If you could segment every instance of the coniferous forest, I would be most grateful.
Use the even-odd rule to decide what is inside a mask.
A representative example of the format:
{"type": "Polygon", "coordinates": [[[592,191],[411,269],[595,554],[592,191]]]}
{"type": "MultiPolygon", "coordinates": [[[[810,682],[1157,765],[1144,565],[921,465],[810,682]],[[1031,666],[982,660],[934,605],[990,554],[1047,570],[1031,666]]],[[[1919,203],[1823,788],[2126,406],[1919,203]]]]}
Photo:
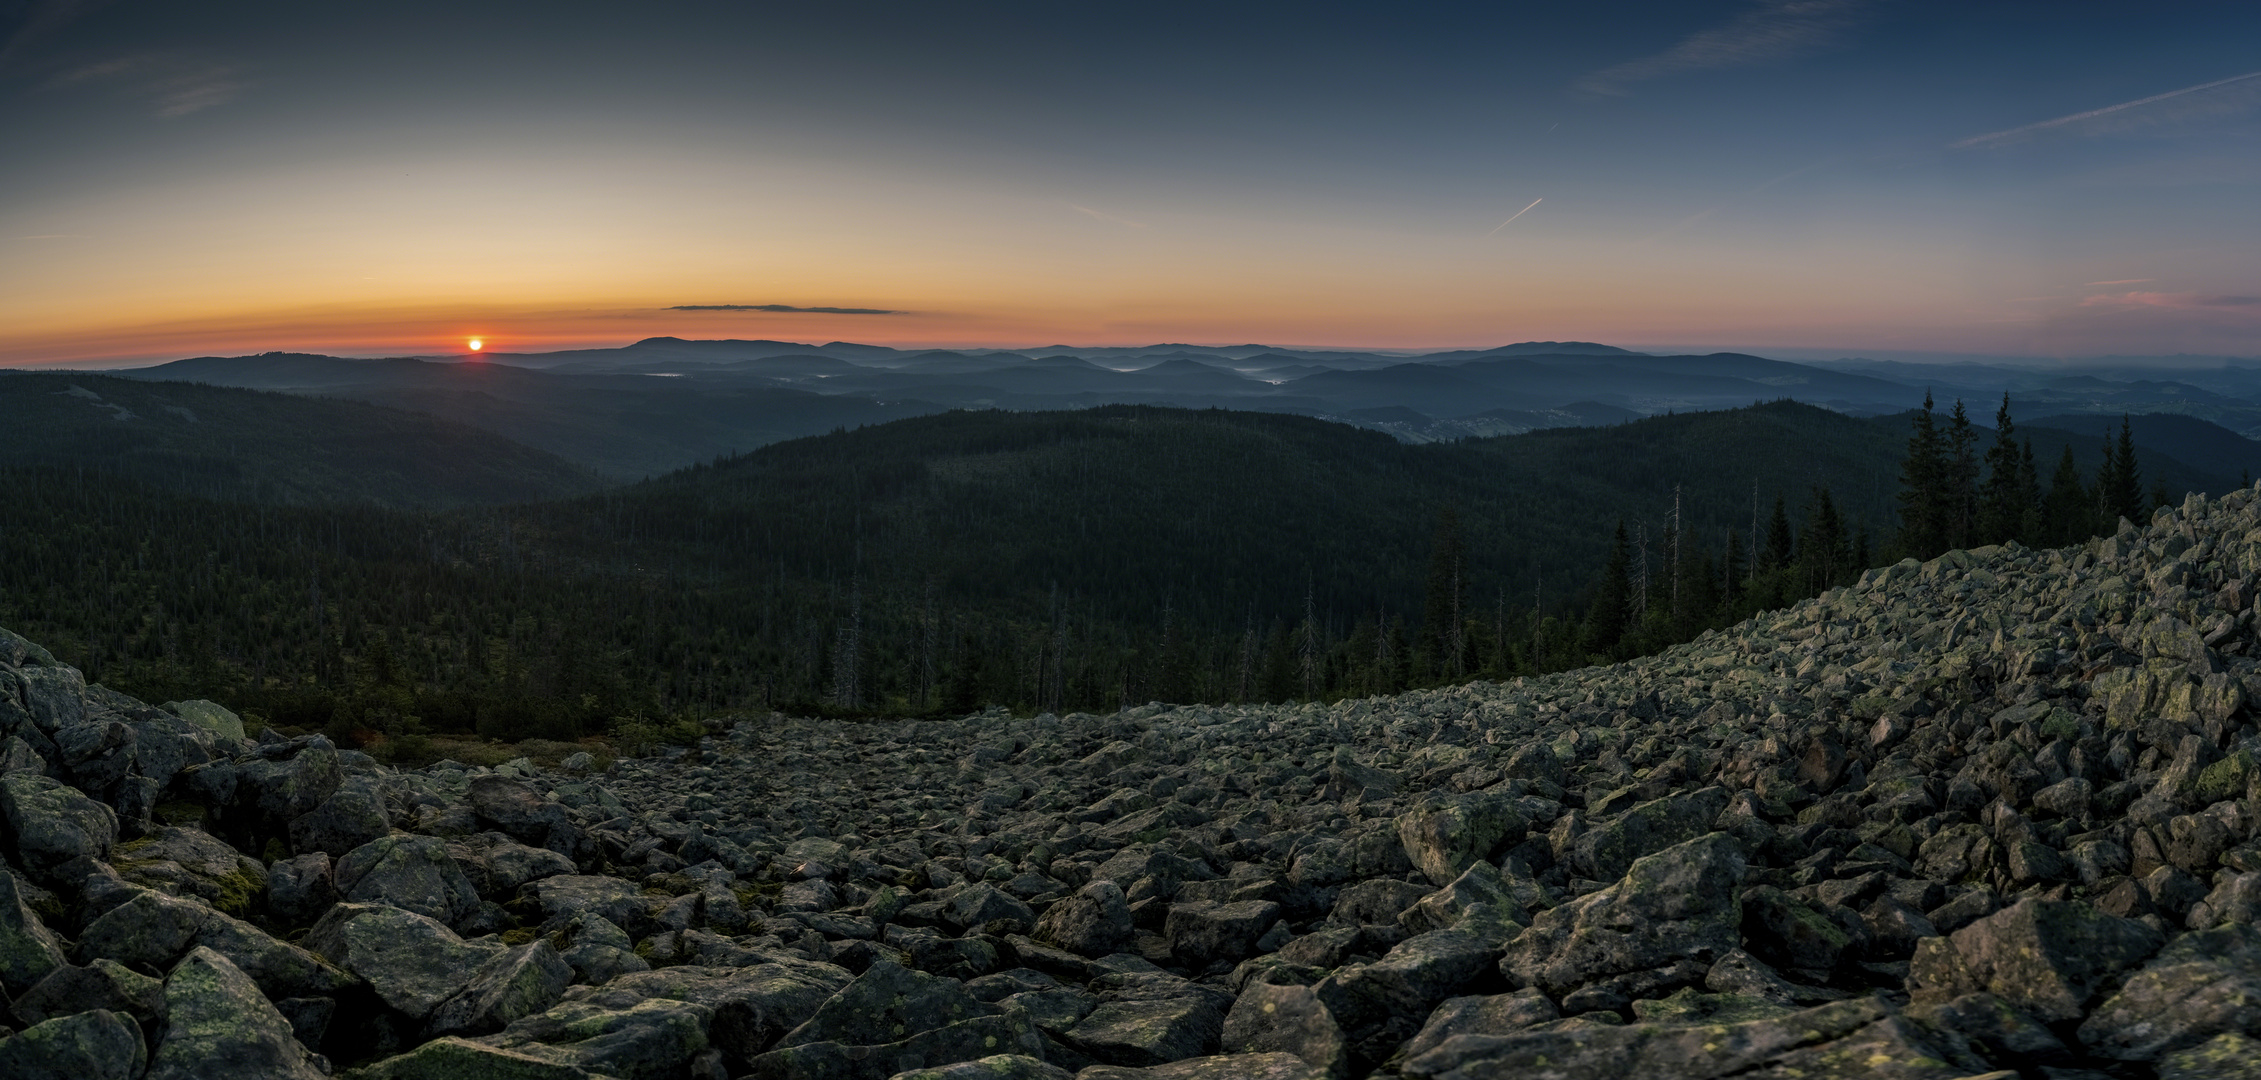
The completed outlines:
{"type": "Polygon", "coordinates": [[[261,720],[412,758],[431,732],[565,739],[656,720],[766,710],[834,715],[959,715],[992,704],[1023,710],[1112,709],[1128,702],[1321,700],[1548,671],[1642,655],[1857,578],[1867,566],[1981,543],[2071,543],[2201,482],[2169,458],[2143,464],[2124,426],[2115,441],[2016,427],[2005,402],[1989,432],[1962,411],[1862,420],[1792,403],[1422,446],[1294,415],[1120,407],[1058,413],[956,412],[797,440],[597,495],[514,506],[427,510],[214,501],[121,475],[50,466],[4,468],[15,512],[0,539],[0,623],[47,643],[94,678],[151,701],[205,697],[236,703],[261,720]]]}

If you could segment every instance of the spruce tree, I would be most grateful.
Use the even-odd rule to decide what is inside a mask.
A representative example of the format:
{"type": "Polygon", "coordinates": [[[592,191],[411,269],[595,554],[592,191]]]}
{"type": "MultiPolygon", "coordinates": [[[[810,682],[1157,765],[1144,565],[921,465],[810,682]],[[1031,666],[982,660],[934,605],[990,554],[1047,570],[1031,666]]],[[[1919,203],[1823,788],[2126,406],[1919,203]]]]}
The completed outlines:
{"type": "Polygon", "coordinates": [[[1935,421],[1933,397],[1927,390],[1921,411],[1914,415],[1913,430],[1902,465],[1902,485],[1898,498],[1901,514],[1900,548],[1913,557],[1925,560],[1947,549],[1947,525],[1943,514],[1949,470],[1946,449],[1935,421]]]}
{"type": "Polygon", "coordinates": [[[1794,555],[1794,537],[1787,513],[1784,499],[1778,494],[1767,529],[1766,545],[1760,570],[1783,570],[1791,565],[1794,555]]]}
{"type": "Polygon", "coordinates": [[[1995,437],[1985,456],[1987,474],[1983,490],[1980,524],[1976,541],[1982,544],[2000,543],[2017,537],[2023,527],[2028,507],[2019,451],[2009,407],[2009,395],[2005,393],[1997,413],[1995,437]]]}
{"type": "Polygon", "coordinates": [[[1462,607],[1462,580],[1464,575],[1465,549],[1456,512],[1449,506],[1439,510],[1433,538],[1421,632],[1421,658],[1428,666],[1427,673],[1447,672],[1459,658],[1446,656],[1449,647],[1457,643],[1456,623],[1462,607]]]}
{"type": "Polygon", "coordinates": [[[2096,499],[2082,481],[2072,446],[2068,442],[2052,475],[2049,491],[2044,500],[2043,542],[2052,546],[2071,544],[2087,538],[2094,531],[2096,499]]]}
{"type": "Polygon", "coordinates": [[[1608,557],[1587,618],[1586,636],[1588,652],[1612,656],[1625,633],[1627,617],[1631,607],[1631,547],[1624,522],[1621,518],[1617,524],[1608,557]]]}
{"type": "Polygon", "coordinates": [[[1975,452],[1976,436],[1962,401],[1958,398],[1951,412],[1947,436],[1948,447],[1944,515],[1947,546],[1951,548],[1969,547],[1977,543],[1979,508],[1979,463],[1975,452]]]}
{"type": "Polygon", "coordinates": [[[2104,515],[2103,527],[2107,531],[2115,530],[2121,517],[2139,525],[2148,519],[2148,508],[2135,455],[2130,417],[2123,413],[2121,430],[2116,440],[2107,443],[2105,471],[2099,476],[2098,495],[2104,515]]]}

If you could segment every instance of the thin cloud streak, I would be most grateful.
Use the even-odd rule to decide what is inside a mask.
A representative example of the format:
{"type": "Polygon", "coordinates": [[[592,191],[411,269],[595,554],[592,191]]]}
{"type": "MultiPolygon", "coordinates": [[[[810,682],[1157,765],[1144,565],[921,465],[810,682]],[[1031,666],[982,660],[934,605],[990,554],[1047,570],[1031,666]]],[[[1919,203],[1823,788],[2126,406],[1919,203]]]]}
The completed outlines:
{"type": "Polygon", "coordinates": [[[1485,239],[1495,235],[1509,224],[1539,204],[1544,198],[1536,198],[1528,205],[1515,213],[1485,234],[1485,239]]]}
{"type": "Polygon", "coordinates": [[[1696,32],[1661,53],[1614,65],[1589,74],[1572,83],[1575,90],[1605,96],[1630,96],[1632,84],[1676,75],[1786,60],[1837,46],[1856,23],[1867,4],[1862,0],[1776,0],[1742,15],[1726,25],[1696,32]]]}
{"type": "Polygon", "coordinates": [[[2215,114],[2242,111],[2261,101],[2261,70],[2014,128],[1969,137],[1950,144],[1951,149],[1983,148],[2003,145],[2060,129],[2075,134],[2108,134],[2161,122],[2168,123],[2215,114]],[[2160,111],[2169,114],[2163,117],[2152,116],[2160,111]],[[2160,109],[2172,101],[2174,107],[2160,109]]]}
{"type": "Polygon", "coordinates": [[[672,311],[719,311],[853,315],[891,315],[904,314],[900,310],[820,306],[809,307],[779,304],[710,304],[706,305],[677,305],[664,309],[672,311]]]}

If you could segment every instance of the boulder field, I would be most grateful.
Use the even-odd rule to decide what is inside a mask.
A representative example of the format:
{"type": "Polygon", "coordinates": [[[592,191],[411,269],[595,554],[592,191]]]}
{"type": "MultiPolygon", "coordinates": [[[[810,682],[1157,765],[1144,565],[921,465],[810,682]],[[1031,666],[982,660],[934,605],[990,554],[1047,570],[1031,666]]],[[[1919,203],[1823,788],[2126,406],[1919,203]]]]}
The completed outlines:
{"type": "Polygon", "coordinates": [[[2079,1077],[2181,1078],[2261,1076],[2261,764],[2254,598],[2261,579],[2261,491],[2187,502],[2079,548],[1982,548],[1870,571],[1857,584],[1625,665],[1330,704],[1247,707],[1145,705],[1113,714],[866,723],[747,719],[649,759],[396,769],[317,737],[249,736],[233,712],[208,701],[147,704],[85,681],[38,646],[0,630],[0,1077],[618,1080],[1218,1080],[2079,1077]]]}

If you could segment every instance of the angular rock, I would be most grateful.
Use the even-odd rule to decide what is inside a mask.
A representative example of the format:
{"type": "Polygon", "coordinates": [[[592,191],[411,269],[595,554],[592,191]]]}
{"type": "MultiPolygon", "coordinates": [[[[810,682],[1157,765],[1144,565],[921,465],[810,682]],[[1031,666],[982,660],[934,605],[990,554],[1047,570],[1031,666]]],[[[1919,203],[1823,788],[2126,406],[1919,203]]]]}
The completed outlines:
{"type": "Polygon", "coordinates": [[[163,983],[102,958],[85,967],[60,967],[14,1001],[15,1017],[26,1023],[36,1023],[95,1010],[107,1010],[150,1023],[162,1018],[164,1005],[163,983]]]}
{"type": "Polygon", "coordinates": [[[1907,983],[1916,1002],[1944,1000],[1974,991],[1987,991],[2045,1024],[2078,1019],[2095,990],[2158,950],[2163,941],[2158,932],[2139,922],[2107,915],[2078,901],[2040,901],[2026,897],[2013,906],[1958,930],[1949,938],[1920,941],[1907,983]]]}
{"type": "Polygon", "coordinates": [[[5,819],[13,847],[33,872],[50,869],[77,858],[102,858],[116,841],[119,827],[116,811],[57,780],[27,772],[11,772],[0,776],[0,816],[5,819]]]}
{"type": "Polygon", "coordinates": [[[1121,951],[1129,945],[1135,930],[1130,912],[1121,889],[1115,882],[1103,879],[1091,882],[1049,908],[1038,922],[1031,936],[1036,940],[1087,956],[1102,956],[1121,951]]]}
{"type": "Polygon", "coordinates": [[[1614,881],[1623,876],[1637,859],[1705,836],[1730,801],[1727,790],[1715,787],[1658,799],[1632,807],[1611,822],[1594,827],[1576,839],[1565,861],[1575,874],[1595,881],[1614,881]]]}
{"type": "Polygon", "coordinates": [[[1534,987],[1508,994],[1458,997],[1446,1000],[1433,1010],[1418,1033],[1401,1048],[1400,1053],[1407,1059],[1427,1053],[1455,1036],[1468,1035],[1496,1036],[1507,1035],[1559,1019],[1561,1014],[1555,1003],[1534,987]]]}
{"type": "Polygon", "coordinates": [[[44,925],[27,903],[17,878],[5,869],[0,869],[0,990],[19,995],[66,963],[61,939],[44,925]]]}
{"type": "Polygon", "coordinates": [[[1405,1062],[1403,1075],[1414,1080],[1516,1080],[1541,1076],[1565,1080],[1712,1080],[1727,1077],[1829,1077],[1835,1080],[1949,1080],[1965,1073],[1949,1065],[1921,1030],[1873,998],[1825,1005],[1780,1017],[1729,1024],[1692,1026],[1649,1024],[1560,1028],[1500,1036],[1462,1035],[1405,1062]]]}
{"type": "Polygon", "coordinates": [[[201,899],[215,909],[238,918],[251,914],[269,885],[266,867],[201,829],[167,827],[147,837],[118,845],[109,860],[121,878],[129,883],[177,895],[201,899]]]}
{"type": "Polygon", "coordinates": [[[1488,860],[1503,847],[1521,840],[1530,825],[1514,801],[1502,795],[1476,793],[1431,800],[1396,818],[1397,835],[1412,863],[1436,886],[1446,886],[1476,864],[1488,860]]]}
{"type": "Polygon", "coordinates": [[[83,930],[74,953],[84,963],[102,957],[139,970],[165,970],[195,948],[207,948],[225,957],[233,967],[254,980],[263,991],[277,998],[331,994],[352,983],[352,977],[303,948],[276,939],[248,923],[213,910],[197,902],[145,890],[96,919],[83,930]]]}
{"type": "Polygon", "coordinates": [[[193,699],[172,703],[167,706],[183,720],[219,738],[235,742],[244,742],[247,738],[243,722],[237,714],[223,706],[204,699],[193,699]]]}
{"type": "Polygon", "coordinates": [[[910,970],[882,958],[823,1003],[814,1014],[781,1037],[781,1048],[823,1041],[852,1046],[878,1045],[897,1042],[906,1036],[976,1017],[997,1015],[998,1009],[973,997],[959,981],[910,970]]]}
{"type": "Polygon", "coordinates": [[[1668,968],[1678,962],[1699,963],[1697,977],[1720,957],[1739,947],[1740,904],[1736,893],[1747,866],[1735,841],[1724,833],[1714,833],[1636,860],[1619,883],[1537,915],[1532,926],[1508,945],[1500,968],[1518,985],[1538,987],[1557,999],[1582,987],[1619,976],[1668,968]]]}
{"type": "Polygon", "coordinates": [[[712,1045],[740,1060],[748,1060],[775,1046],[785,1034],[809,1020],[823,1005],[852,981],[845,971],[832,965],[779,957],[754,965],[730,969],[680,967],[623,975],[597,990],[575,990],[585,1000],[624,1008],[640,1000],[673,1000],[696,1004],[711,1011],[709,1034],[712,1045]]]}
{"type": "Polygon", "coordinates": [[[421,914],[451,925],[475,909],[479,901],[476,890],[448,854],[446,843],[438,838],[408,835],[391,835],[355,849],[337,862],[333,876],[341,898],[356,903],[384,904],[421,914]]]}
{"type": "Polygon", "coordinates": [[[266,905],[271,916],[285,925],[302,926],[314,922],[339,898],[334,884],[332,860],[328,854],[318,852],[276,862],[268,871],[266,905]]]}
{"type": "Polygon", "coordinates": [[[2168,945],[2109,998],[2090,1012],[2079,1028],[2079,1039],[2091,1054],[2120,1060],[2153,1061],[2168,1053],[2196,1047],[2220,1034],[2261,1035],[2261,932],[2247,925],[2231,925],[2184,935],[2168,945]]]}
{"type": "Polygon", "coordinates": [[[571,859],[550,850],[522,844],[501,833],[481,833],[447,845],[447,849],[480,895],[501,900],[514,898],[526,884],[547,878],[575,874],[577,868],[571,859]]]}
{"type": "Polygon", "coordinates": [[[676,1080],[686,1074],[689,1062],[708,1048],[707,1029],[712,1019],[711,1011],[697,1004],[656,999],[640,1001],[624,1009],[569,999],[548,1010],[513,1022],[500,1035],[485,1037],[488,1044],[555,1064],[574,1066],[592,1074],[624,1080],[676,1080]]]}
{"type": "Polygon", "coordinates": [[[1103,1063],[1142,1068],[1198,1055],[1216,1049],[1231,998],[1210,988],[1164,975],[1132,975],[1109,976],[1093,983],[1102,998],[1099,1006],[1065,1034],[1065,1041],[1103,1063]]]}
{"type": "Polygon", "coordinates": [[[596,1080],[589,1071],[579,1066],[515,1050],[508,1050],[458,1037],[444,1037],[426,1043],[409,1052],[382,1060],[361,1070],[363,1080],[596,1080]]]}
{"type": "Polygon", "coordinates": [[[603,985],[624,974],[649,971],[651,964],[633,952],[634,943],[624,931],[593,912],[583,912],[558,931],[556,936],[561,940],[560,955],[582,981],[595,985],[603,985]]]}
{"type": "Polygon", "coordinates": [[[138,1080],[148,1062],[142,1032],[131,1017],[100,1009],[45,1020],[11,1036],[0,1036],[0,1076],[65,1080],[138,1080]]]}
{"type": "Polygon", "coordinates": [[[344,783],[313,809],[289,821],[288,832],[291,849],[301,856],[318,852],[339,858],[388,834],[390,823],[374,786],[364,781],[350,781],[344,783]]]}
{"type": "Polygon", "coordinates": [[[147,1075],[150,1080],[200,1080],[221,1076],[251,1080],[315,1080],[324,1076],[290,1026],[247,975],[214,950],[198,947],[172,969],[165,982],[166,1022],[147,1075]]]}
{"type": "Polygon", "coordinates": [[[305,937],[307,947],[368,983],[384,1003],[412,1019],[421,1021],[447,1000],[464,991],[481,967],[500,950],[466,944],[444,925],[427,916],[390,906],[342,903],[335,906],[305,937]]]}
{"type": "Polygon", "coordinates": [[[571,982],[572,970],[547,941],[540,940],[490,957],[474,972],[465,988],[433,1009],[426,1029],[434,1035],[480,1035],[498,1031],[514,1020],[545,1010],[557,1002],[571,982]]]}
{"type": "Polygon", "coordinates": [[[874,1045],[847,1045],[829,1040],[781,1047],[749,1061],[750,1080],[885,1080],[898,1074],[968,1061],[1000,1052],[1034,1057],[1043,1055],[1046,1042],[1024,1013],[1013,1011],[996,1015],[974,1017],[916,1033],[890,1043],[874,1045]]]}
{"type": "Polygon", "coordinates": [[[1233,1054],[1188,1059],[1145,1068],[1094,1066],[1076,1074],[1077,1080],[1325,1080],[1325,1073],[1310,1066],[1292,1054],[1276,1052],[1259,1054],[1233,1054]]]}
{"type": "Polygon", "coordinates": [[[2159,1080],[2248,1080],[2255,1075],[2254,1062],[2261,1059],[2261,1040],[2226,1032],[2198,1046],[2169,1053],[2160,1060],[2156,1074],[2159,1080]]]}
{"type": "Polygon", "coordinates": [[[934,1068],[922,1068],[896,1074],[891,1080],[1073,1080],[1073,1074],[1038,1057],[1016,1054],[1001,1054],[934,1068]]]}
{"type": "Polygon", "coordinates": [[[526,785],[503,776],[488,775],[472,779],[466,793],[466,801],[480,820],[521,842],[550,850],[570,858],[576,856],[582,837],[562,804],[546,800],[526,785]]]}
{"type": "Polygon", "coordinates": [[[1270,901],[1250,900],[1233,903],[1200,902],[1171,904],[1163,932],[1173,955],[1186,965],[1198,969],[1216,961],[1237,961],[1255,953],[1257,939],[1281,919],[1281,906],[1270,901]]]}
{"type": "Polygon", "coordinates": [[[1252,983],[1241,993],[1226,1016],[1220,1036],[1220,1047],[1229,1054],[1290,1053],[1331,1080],[1342,1080],[1351,1074],[1350,1042],[1332,1012],[1311,987],[1252,983]]]}

